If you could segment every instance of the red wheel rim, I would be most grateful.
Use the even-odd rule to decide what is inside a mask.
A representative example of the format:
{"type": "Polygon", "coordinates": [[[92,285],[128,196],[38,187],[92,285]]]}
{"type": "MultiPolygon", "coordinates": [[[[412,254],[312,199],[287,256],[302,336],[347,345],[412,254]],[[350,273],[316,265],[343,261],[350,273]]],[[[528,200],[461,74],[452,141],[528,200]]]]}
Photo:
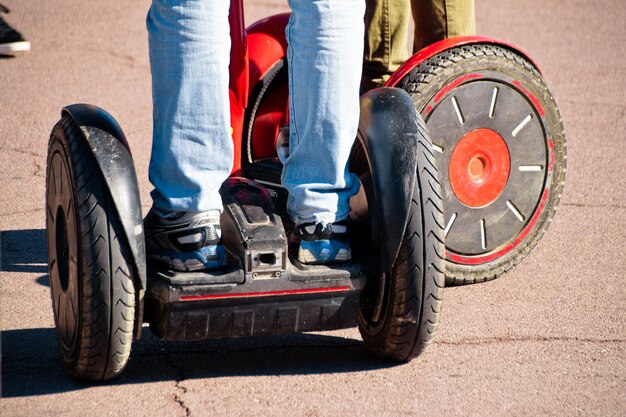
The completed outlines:
{"type": "Polygon", "coordinates": [[[510,171],[510,156],[508,148],[503,138],[495,131],[485,128],[479,128],[466,133],[457,144],[452,153],[449,165],[449,179],[453,192],[461,203],[473,208],[484,207],[495,201],[502,192],[508,180],[510,171]]]}

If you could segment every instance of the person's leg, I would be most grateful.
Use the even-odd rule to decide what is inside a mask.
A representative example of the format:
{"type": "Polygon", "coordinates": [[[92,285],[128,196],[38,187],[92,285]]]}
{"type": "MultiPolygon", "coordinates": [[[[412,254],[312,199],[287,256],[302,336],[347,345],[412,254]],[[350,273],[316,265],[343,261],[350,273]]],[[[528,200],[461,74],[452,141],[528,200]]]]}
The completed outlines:
{"type": "Polygon", "coordinates": [[[181,270],[198,269],[212,265],[218,259],[216,253],[220,235],[219,214],[222,210],[219,188],[232,169],[233,145],[230,133],[230,120],[228,86],[229,79],[230,37],[228,20],[229,2],[220,0],[153,0],[147,19],[153,95],[153,142],[149,173],[150,181],[155,186],[152,192],[153,208],[146,218],[146,243],[149,256],[169,262],[171,267],[181,270]]]}
{"type": "Polygon", "coordinates": [[[176,211],[192,211],[223,210],[218,190],[232,169],[233,145],[230,133],[230,117],[228,87],[229,80],[230,38],[228,19],[229,2],[220,0],[154,0],[147,19],[153,94],[153,141],[150,165],[150,180],[155,188],[151,194],[156,206],[163,210],[176,211]]]}
{"type": "Polygon", "coordinates": [[[414,53],[427,46],[437,41],[457,36],[474,35],[476,31],[474,4],[474,0],[431,0],[427,1],[417,0],[412,0],[412,11],[415,25],[414,42],[413,49],[414,53]]]}
{"type": "Polygon", "coordinates": [[[410,16],[410,0],[366,0],[365,25],[365,37],[363,67],[363,74],[361,88],[362,92],[382,86],[397,68],[408,59],[407,39],[410,16]]]}
{"type": "MultiPolygon", "coordinates": [[[[349,215],[349,198],[359,190],[358,178],[349,172],[347,164],[358,126],[359,114],[359,89],[363,48],[363,23],[364,5],[363,0],[322,1],[290,0],[292,15],[287,27],[290,106],[290,148],[283,172],[283,184],[289,192],[287,208],[290,215],[297,225],[309,225],[311,235],[324,235],[325,226],[332,223],[338,223],[349,215]],[[317,234],[314,224],[321,225],[317,234]]],[[[341,250],[346,248],[330,247],[330,253],[317,260],[322,262],[342,259],[341,250]]],[[[336,232],[342,234],[344,226],[336,226],[336,232]]]]}
{"type": "Polygon", "coordinates": [[[366,27],[363,77],[361,90],[365,91],[383,85],[393,72],[408,59],[407,44],[407,30],[409,22],[409,11],[412,10],[415,27],[413,50],[414,54],[424,47],[440,40],[456,36],[476,34],[474,7],[474,0],[366,0],[367,5],[365,23],[366,27]]]}

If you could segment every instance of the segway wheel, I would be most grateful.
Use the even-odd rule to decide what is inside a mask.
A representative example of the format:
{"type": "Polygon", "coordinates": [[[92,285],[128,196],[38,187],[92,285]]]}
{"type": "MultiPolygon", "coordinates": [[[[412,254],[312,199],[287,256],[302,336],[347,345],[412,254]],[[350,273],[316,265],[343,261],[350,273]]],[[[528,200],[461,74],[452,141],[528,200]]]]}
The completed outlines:
{"type": "Polygon", "coordinates": [[[566,168],[566,146],[562,122],[555,100],[539,72],[529,61],[507,49],[491,45],[478,44],[453,48],[434,56],[413,69],[398,85],[412,95],[416,108],[426,121],[441,171],[445,215],[446,271],[446,285],[458,285],[486,281],[496,278],[520,262],[535,246],[544,234],[552,220],[562,193],[566,168]]]}
{"type": "Polygon", "coordinates": [[[382,288],[374,288],[373,294],[383,294],[379,312],[368,302],[363,303],[358,316],[358,328],[367,347],[380,357],[401,361],[408,361],[417,356],[429,345],[433,338],[440,318],[445,279],[444,268],[443,213],[440,184],[435,159],[423,120],[418,116],[418,152],[417,177],[414,186],[409,218],[398,256],[392,271],[392,276],[385,281],[382,288]]]}
{"type": "Polygon", "coordinates": [[[111,197],[88,144],[79,129],[70,117],[64,116],[54,128],[49,143],[47,164],[46,217],[50,284],[55,323],[62,358],[66,371],[73,377],[88,380],[105,380],[116,376],[124,369],[129,358],[133,336],[135,300],[134,276],[128,245],[124,240],[121,223],[115,214],[111,197]]]}

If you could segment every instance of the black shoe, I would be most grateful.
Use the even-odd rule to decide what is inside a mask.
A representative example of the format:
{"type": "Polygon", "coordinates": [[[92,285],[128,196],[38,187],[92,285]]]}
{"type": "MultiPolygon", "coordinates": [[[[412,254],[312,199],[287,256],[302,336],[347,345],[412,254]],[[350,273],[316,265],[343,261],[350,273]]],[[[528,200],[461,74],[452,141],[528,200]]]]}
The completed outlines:
{"type": "MultiPolygon", "coordinates": [[[[12,28],[1,16],[0,19],[0,55],[12,55],[17,53],[30,51],[31,46],[29,42],[24,39],[21,33],[12,28]]],[[[9,9],[0,4],[0,13],[9,13],[9,9]]]]}
{"type": "Polygon", "coordinates": [[[351,252],[349,234],[349,224],[347,220],[343,220],[335,223],[308,223],[302,224],[296,227],[292,235],[291,244],[298,244],[298,250],[297,257],[298,261],[304,264],[329,264],[349,261],[351,258],[351,252]]]}
{"type": "Polygon", "coordinates": [[[153,207],[144,220],[144,225],[146,245],[146,257],[163,263],[173,270],[184,272],[214,269],[223,266],[225,262],[225,251],[221,243],[220,214],[218,210],[206,212],[165,212],[153,207]]]}

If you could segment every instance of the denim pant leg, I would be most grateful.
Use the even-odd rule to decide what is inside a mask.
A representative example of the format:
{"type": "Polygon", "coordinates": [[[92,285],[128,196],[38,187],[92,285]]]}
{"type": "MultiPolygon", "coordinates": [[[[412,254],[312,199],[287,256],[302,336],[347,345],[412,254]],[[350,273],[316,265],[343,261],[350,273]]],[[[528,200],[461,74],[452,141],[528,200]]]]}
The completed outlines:
{"type": "Polygon", "coordinates": [[[356,136],[359,118],[359,88],[363,54],[364,0],[323,1],[299,0],[289,0],[292,13],[287,29],[290,106],[290,154],[285,164],[283,183],[289,193],[287,209],[296,224],[314,221],[335,222],[349,215],[349,198],[359,190],[358,178],[349,172],[347,164],[351,148],[356,136]]]}
{"type": "Polygon", "coordinates": [[[229,0],[153,0],[147,19],[153,94],[153,141],[149,172],[150,181],[155,187],[151,194],[155,205],[163,210],[190,211],[222,210],[219,188],[232,169],[233,145],[230,133],[230,117],[228,87],[229,80],[230,38],[228,19],[229,0]]]}

